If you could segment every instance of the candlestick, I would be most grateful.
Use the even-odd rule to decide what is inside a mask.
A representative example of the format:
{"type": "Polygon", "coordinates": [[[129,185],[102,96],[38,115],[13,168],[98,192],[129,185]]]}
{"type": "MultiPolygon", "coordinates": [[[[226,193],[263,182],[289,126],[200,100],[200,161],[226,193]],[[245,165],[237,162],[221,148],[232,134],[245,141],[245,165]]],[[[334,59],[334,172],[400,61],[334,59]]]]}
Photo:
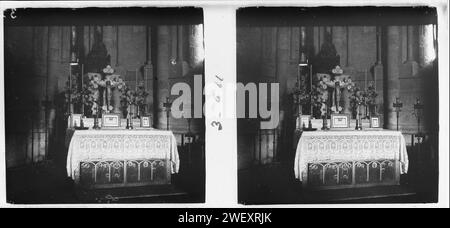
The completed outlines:
{"type": "Polygon", "coordinates": [[[414,105],[414,114],[417,118],[418,124],[418,133],[420,136],[421,132],[420,128],[421,118],[421,114],[423,113],[421,113],[424,107],[424,105],[420,103],[420,99],[418,98],[416,98],[416,103],[414,105]]]}
{"type": "Polygon", "coordinates": [[[84,104],[83,97],[84,99],[83,88],[84,82],[83,84],[84,70],[84,66],[85,65],[81,64],[81,92],[82,96],[81,101],[81,106],[83,117],[84,115],[84,104]]]}
{"type": "Polygon", "coordinates": [[[69,100],[68,111],[69,115],[72,114],[71,109],[72,102],[71,98],[72,88],[72,79],[71,81],[72,75],[72,68],[70,65],[69,80],[69,96],[68,94],[69,100]]]}
{"type": "Polygon", "coordinates": [[[164,106],[166,110],[166,114],[167,122],[166,120],[167,126],[167,130],[169,130],[170,123],[169,122],[170,118],[171,106],[172,102],[170,102],[170,98],[168,97],[166,97],[166,101],[167,102],[163,103],[163,108],[164,106]]]}
{"type": "Polygon", "coordinates": [[[131,103],[129,103],[129,110],[127,118],[127,124],[126,129],[133,129],[132,121],[131,112],[131,103]]]}
{"type": "Polygon", "coordinates": [[[310,65],[309,70],[310,86],[310,114],[312,119],[313,113],[313,100],[312,96],[313,98],[312,83],[312,65],[310,65]]]}
{"type": "Polygon", "coordinates": [[[396,101],[397,102],[393,103],[393,106],[395,109],[397,120],[397,132],[399,129],[399,114],[401,111],[401,109],[403,105],[400,101],[398,97],[396,97],[396,101]]]}
{"type": "Polygon", "coordinates": [[[365,78],[365,88],[367,91],[367,69],[364,70],[365,78]]]}
{"type": "Polygon", "coordinates": [[[138,84],[138,74],[136,70],[135,73],[135,80],[136,86],[135,84],[135,89],[137,92],[138,84]]]}

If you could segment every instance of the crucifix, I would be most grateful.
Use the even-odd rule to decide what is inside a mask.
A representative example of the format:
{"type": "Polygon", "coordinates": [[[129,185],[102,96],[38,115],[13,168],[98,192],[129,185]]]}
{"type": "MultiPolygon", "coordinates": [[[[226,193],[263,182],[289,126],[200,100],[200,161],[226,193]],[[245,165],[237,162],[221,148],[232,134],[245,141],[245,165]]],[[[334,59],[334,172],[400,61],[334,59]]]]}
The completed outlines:
{"type": "Polygon", "coordinates": [[[393,106],[395,109],[397,120],[397,132],[399,129],[399,114],[401,111],[402,106],[403,108],[403,103],[401,103],[398,97],[396,97],[396,101],[397,102],[393,103],[393,106]]]}
{"type": "MultiPolygon", "coordinates": [[[[423,141],[425,138],[425,134],[422,134],[420,128],[420,124],[422,112],[424,105],[420,103],[420,99],[418,98],[416,98],[416,102],[414,105],[414,112],[413,114],[417,117],[418,125],[418,130],[417,134],[414,135],[415,138],[417,138],[417,150],[418,154],[421,154],[421,145],[423,141]]],[[[414,141],[413,143],[413,147],[415,145],[414,141]]]]}
{"type": "Polygon", "coordinates": [[[417,118],[418,124],[418,135],[421,135],[420,124],[421,120],[422,110],[424,109],[424,105],[420,103],[420,99],[418,98],[417,97],[416,102],[414,105],[414,114],[417,118]]]}
{"type": "Polygon", "coordinates": [[[172,101],[171,103],[169,97],[166,97],[166,101],[167,102],[163,103],[163,107],[166,109],[167,125],[167,130],[169,130],[169,122],[171,109],[172,101]]]}

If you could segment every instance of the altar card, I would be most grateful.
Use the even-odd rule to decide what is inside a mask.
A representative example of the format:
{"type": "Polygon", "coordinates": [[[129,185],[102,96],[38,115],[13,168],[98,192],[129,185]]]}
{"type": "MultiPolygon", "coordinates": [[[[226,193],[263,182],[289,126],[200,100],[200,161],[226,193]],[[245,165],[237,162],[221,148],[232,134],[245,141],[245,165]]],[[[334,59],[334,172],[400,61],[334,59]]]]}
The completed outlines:
{"type": "Polygon", "coordinates": [[[350,126],[350,116],[347,114],[331,114],[331,128],[349,128],[350,126]]]}
{"type": "Polygon", "coordinates": [[[80,127],[81,125],[82,114],[71,114],[70,118],[69,127],[71,128],[80,127]]]}
{"type": "Polygon", "coordinates": [[[380,117],[376,116],[371,116],[370,119],[370,128],[380,128],[381,124],[380,126],[380,117]]]}
{"type": "Polygon", "coordinates": [[[144,115],[146,116],[141,116],[140,121],[140,127],[147,128],[151,128],[152,126],[152,116],[150,115],[144,115]]]}
{"type": "Polygon", "coordinates": [[[103,114],[102,117],[102,127],[120,127],[120,115],[118,114],[103,114]]]}

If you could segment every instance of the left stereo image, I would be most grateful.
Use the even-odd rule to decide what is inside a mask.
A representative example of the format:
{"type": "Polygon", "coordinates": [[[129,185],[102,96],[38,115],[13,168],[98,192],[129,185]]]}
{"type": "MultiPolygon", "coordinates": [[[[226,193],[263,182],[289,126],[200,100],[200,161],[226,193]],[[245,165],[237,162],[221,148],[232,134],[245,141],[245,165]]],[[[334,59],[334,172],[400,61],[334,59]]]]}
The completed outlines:
{"type": "Polygon", "coordinates": [[[203,96],[194,96],[194,84],[204,81],[203,9],[189,7],[185,8],[43,8],[11,9],[4,11],[4,73],[6,181],[7,202],[14,204],[95,203],[203,203],[205,199],[205,140],[204,117],[192,114],[195,107],[203,107],[203,96]]]}

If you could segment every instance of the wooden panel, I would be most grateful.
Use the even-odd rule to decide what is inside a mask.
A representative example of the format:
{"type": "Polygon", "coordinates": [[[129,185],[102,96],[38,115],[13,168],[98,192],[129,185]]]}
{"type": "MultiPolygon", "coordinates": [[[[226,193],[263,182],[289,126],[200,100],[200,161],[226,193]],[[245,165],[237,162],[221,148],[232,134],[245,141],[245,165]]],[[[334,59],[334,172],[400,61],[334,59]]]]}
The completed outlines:
{"type": "Polygon", "coordinates": [[[398,164],[392,160],[376,160],[372,161],[360,161],[320,162],[308,164],[308,172],[306,180],[303,184],[307,189],[331,189],[346,188],[361,187],[383,185],[395,185],[399,183],[399,172],[397,168],[398,164]]]}
{"type": "Polygon", "coordinates": [[[83,188],[103,188],[124,187],[133,186],[154,185],[169,184],[171,183],[170,162],[166,160],[124,160],[120,161],[98,161],[80,162],[80,183],[83,188]]]}

